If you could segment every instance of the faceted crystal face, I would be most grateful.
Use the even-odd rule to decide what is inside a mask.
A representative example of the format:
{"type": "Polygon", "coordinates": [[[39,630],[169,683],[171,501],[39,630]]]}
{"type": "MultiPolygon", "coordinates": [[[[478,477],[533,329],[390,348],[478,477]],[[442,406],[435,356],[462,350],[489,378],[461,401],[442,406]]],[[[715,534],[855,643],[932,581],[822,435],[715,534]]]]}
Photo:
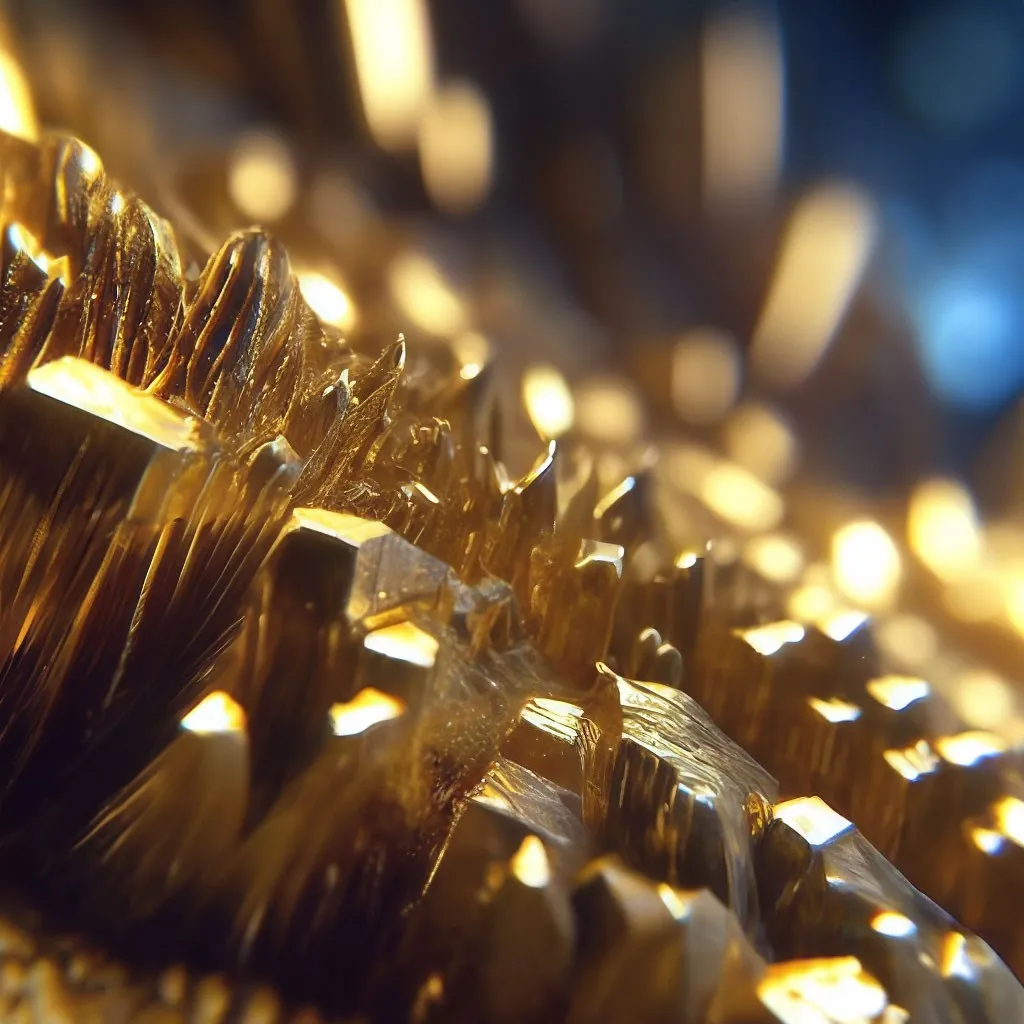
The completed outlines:
{"type": "MultiPolygon", "coordinates": [[[[720,494],[698,508],[696,486],[669,506],[650,452],[593,453],[572,436],[558,442],[502,434],[492,387],[500,374],[482,340],[356,352],[306,306],[282,245],[256,229],[233,235],[185,280],[174,230],[106,177],[96,156],[77,142],[52,137],[36,146],[0,135],[0,710],[0,870],[0,1018],[16,1021],[255,1021],[727,1022],[1024,1021],[1022,986],[973,925],[1021,970],[1024,833],[1019,751],[991,734],[967,729],[927,681],[889,672],[861,613],[786,617],[787,598],[766,538],[690,537],[696,523],[722,525],[720,494]],[[501,460],[507,440],[537,455],[531,470],[514,480],[501,460]]],[[[778,495],[749,486],[744,493],[774,509],[778,495]]],[[[527,414],[550,424],[534,393],[527,414]]]]}

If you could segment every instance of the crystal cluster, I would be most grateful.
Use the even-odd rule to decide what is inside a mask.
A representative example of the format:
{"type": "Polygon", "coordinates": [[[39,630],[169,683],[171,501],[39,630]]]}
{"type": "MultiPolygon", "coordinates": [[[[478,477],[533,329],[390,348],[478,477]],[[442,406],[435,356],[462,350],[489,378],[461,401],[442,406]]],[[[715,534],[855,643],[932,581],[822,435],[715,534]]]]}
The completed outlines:
{"type": "Polygon", "coordinates": [[[460,365],[454,350],[393,345],[374,357],[353,350],[306,308],[281,246],[259,231],[235,235],[207,259],[180,246],[171,228],[109,179],[82,144],[55,138],[36,146],[4,137],[0,306],[0,704],[0,862],[9,883],[0,935],[0,1004],[4,1019],[49,1021],[408,1020],[414,1021],[1005,1022],[1024,1019],[1024,992],[1003,961],[892,867],[988,937],[1020,971],[1024,819],[1018,752],[984,734],[959,732],[954,714],[922,681],[885,675],[864,620],[809,624],[782,620],[779,589],[705,544],[682,556],[667,545],[645,456],[608,488],[587,452],[539,443],[536,465],[518,481],[504,467],[491,365],[460,365]]]}

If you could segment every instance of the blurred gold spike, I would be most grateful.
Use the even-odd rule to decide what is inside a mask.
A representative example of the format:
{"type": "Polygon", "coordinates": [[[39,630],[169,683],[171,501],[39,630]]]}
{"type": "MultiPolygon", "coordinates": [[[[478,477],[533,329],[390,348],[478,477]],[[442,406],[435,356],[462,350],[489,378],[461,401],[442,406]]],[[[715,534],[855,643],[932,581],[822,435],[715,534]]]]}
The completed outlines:
{"type": "Polygon", "coordinates": [[[94,702],[94,714],[107,701],[129,656],[121,647],[141,630],[133,608],[149,572],[150,544],[165,529],[176,535],[175,518],[188,518],[217,448],[205,425],[135,390],[107,372],[80,360],[62,359],[31,371],[22,384],[0,394],[0,516],[5,542],[0,561],[0,586],[6,598],[0,645],[7,668],[1,678],[12,721],[22,711],[34,718],[4,736],[20,735],[26,744],[15,763],[32,749],[49,714],[61,699],[94,702]],[[65,688],[66,677],[86,649],[93,674],[79,673],[73,694],[65,688]]]}
{"type": "Polygon", "coordinates": [[[249,613],[256,620],[251,663],[242,676],[240,698],[250,717],[255,781],[261,799],[268,800],[321,748],[330,706],[352,699],[358,689],[372,688],[408,702],[415,694],[391,687],[385,667],[407,669],[396,677],[415,691],[415,679],[425,670],[418,664],[436,643],[407,621],[411,606],[437,607],[447,576],[447,567],[400,537],[382,522],[316,508],[298,508],[293,514],[259,578],[258,606],[249,613]],[[287,629],[275,629],[274,622],[287,621],[287,629]]]}
{"type": "Polygon", "coordinates": [[[534,604],[531,610],[539,617],[541,623],[538,645],[571,682],[590,685],[594,665],[606,656],[622,576],[624,552],[622,546],[591,540],[583,540],[574,564],[557,575],[546,587],[543,605],[534,604]]]}
{"type": "Polygon", "coordinates": [[[72,857],[86,859],[95,888],[85,897],[93,913],[117,929],[161,910],[168,901],[188,892],[194,899],[215,875],[240,836],[249,794],[248,749],[244,711],[227,693],[211,692],[181,718],[178,735],[139,774],[103,807],[73,850],[72,857]]]}
{"type": "Polygon", "coordinates": [[[628,552],[634,551],[641,540],[647,537],[650,531],[650,524],[647,492],[650,485],[647,472],[641,471],[628,477],[601,499],[593,512],[601,540],[620,545],[628,552]]]}
{"type": "Polygon", "coordinates": [[[512,583],[521,604],[528,608],[530,604],[530,555],[554,532],[557,515],[557,500],[556,443],[552,440],[547,448],[524,477],[505,493],[498,522],[493,525],[484,556],[484,566],[487,571],[512,583]]]}

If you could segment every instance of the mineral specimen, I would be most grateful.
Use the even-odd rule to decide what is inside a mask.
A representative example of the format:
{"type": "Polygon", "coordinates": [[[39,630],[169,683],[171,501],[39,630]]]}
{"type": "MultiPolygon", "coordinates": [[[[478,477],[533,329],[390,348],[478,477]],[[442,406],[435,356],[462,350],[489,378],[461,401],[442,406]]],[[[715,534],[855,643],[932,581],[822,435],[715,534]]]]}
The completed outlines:
{"type": "Polygon", "coordinates": [[[992,938],[1019,971],[1024,961],[1012,907],[1022,907],[1019,753],[987,735],[966,732],[924,681],[887,675],[863,616],[809,624],[780,618],[780,590],[738,561],[725,542],[671,551],[648,452],[622,459],[617,480],[582,447],[536,439],[534,468],[515,481],[502,462],[491,365],[473,367],[400,339],[376,352],[353,350],[306,307],[282,245],[258,230],[235,234],[206,259],[181,251],[173,228],[107,177],[94,153],[71,139],[2,140],[0,298],[0,866],[9,885],[0,908],[0,1006],[4,1020],[269,1022],[349,1015],[377,1021],[819,1021],[1024,1021],[1022,987],[993,951],[908,883],[841,815],[848,815],[924,889],[992,938]]]}

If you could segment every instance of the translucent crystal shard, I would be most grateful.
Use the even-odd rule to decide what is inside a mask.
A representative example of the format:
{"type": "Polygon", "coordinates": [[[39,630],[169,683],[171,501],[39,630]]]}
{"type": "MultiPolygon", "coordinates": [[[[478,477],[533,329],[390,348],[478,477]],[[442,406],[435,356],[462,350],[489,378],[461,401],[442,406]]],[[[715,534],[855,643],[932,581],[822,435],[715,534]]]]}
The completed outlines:
{"type": "Polygon", "coordinates": [[[978,940],[967,935],[959,944],[957,925],[936,905],[915,889],[856,832],[852,825],[817,798],[804,798],[780,804],[762,842],[759,879],[769,938],[781,956],[830,955],[855,955],[884,986],[891,999],[910,1013],[912,1020],[948,1021],[956,1011],[970,1021],[994,1021],[980,996],[987,987],[1004,1008],[1012,1004],[1014,1015],[1024,1014],[1024,994],[1013,982],[1006,967],[978,940]],[[978,966],[974,980],[962,972],[956,979],[942,967],[944,949],[948,957],[951,941],[958,949],[972,948],[978,966]]]}
{"type": "Polygon", "coordinates": [[[520,712],[514,727],[504,740],[502,750],[510,760],[553,782],[574,795],[579,800],[583,818],[596,836],[602,832],[607,811],[613,769],[622,729],[622,713],[615,684],[608,677],[599,677],[591,691],[573,698],[537,697],[527,702],[520,712]]]}
{"type": "Polygon", "coordinates": [[[434,609],[441,598],[448,568],[401,539],[382,523],[318,509],[295,509],[259,578],[246,626],[229,658],[237,692],[250,717],[256,788],[272,797],[282,784],[313,757],[323,738],[327,712],[333,703],[347,700],[364,686],[396,687],[388,666],[416,676],[432,640],[423,637],[417,652],[417,627],[408,621],[411,608],[434,609]]]}
{"type": "MultiPolygon", "coordinates": [[[[545,666],[528,647],[471,649],[456,612],[463,590],[438,563],[379,524],[344,514],[299,510],[267,565],[269,619],[294,626],[289,638],[271,631],[255,647],[264,671],[239,677],[254,736],[255,801],[249,812],[255,828],[230,857],[212,892],[207,917],[211,944],[224,943],[239,965],[273,966],[287,990],[341,1008],[395,998],[429,979],[415,970],[423,961],[424,938],[392,996],[376,992],[374,966],[402,949],[407,911],[433,880],[440,890],[483,820],[519,830],[518,842],[537,834],[564,850],[567,863],[576,866],[588,851],[579,797],[497,756],[500,744],[533,687],[551,688],[545,666]],[[285,769],[270,773],[282,748],[294,758],[285,769]],[[324,967],[340,956],[347,964],[341,973],[324,967]]],[[[431,896],[407,927],[416,933],[442,903],[431,896]]],[[[465,885],[467,861],[454,879],[465,885]]]]}
{"type": "Polygon", "coordinates": [[[674,885],[707,886],[735,912],[743,927],[755,932],[759,923],[752,857],[755,843],[771,817],[771,802],[776,792],[776,782],[718,730],[698,706],[684,694],[665,687],[635,683],[619,678],[616,682],[623,711],[622,739],[613,770],[606,836],[609,844],[635,866],[674,885]]]}
{"type": "Polygon", "coordinates": [[[407,704],[417,704],[429,684],[430,675],[434,671],[438,652],[438,640],[413,622],[405,621],[371,630],[363,639],[355,685],[357,691],[375,683],[407,704]]]}
{"type": "MultiPolygon", "coordinates": [[[[369,371],[360,378],[358,385],[353,387],[327,433],[321,441],[304,469],[297,492],[297,499],[302,503],[361,514],[373,511],[374,488],[359,487],[359,469],[370,447],[386,423],[386,415],[405,365],[406,349],[403,339],[385,351],[369,371]]],[[[382,509],[377,508],[378,518],[383,518],[382,509]]]]}
{"type": "Polygon", "coordinates": [[[602,498],[595,508],[594,516],[600,538],[603,542],[619,545],[625,550],[633,551],[650,532],[651,526],[650,498],[649,493],[653,483],[649,468],[645,468],[629,476],[602,498]]]}
{"type": "Polygon", "coordinates": [[[506,582],[490,578],[482,579],[478,585],[470,587],[449,578],[446,585],[448,593],[445,601],[451,604],[450,622],[457,635],[467,646],[473,658],[482,658],[492,651],[500,653],[523,642],[525,638],[516,600],[510,586],[506,582]]]}
{"type": "Polygon", "coordinates": [[[794,753],[788,748],[787,732],[796,733],[806,713],[807,698],[850,700],[858,698],[864,681],[874,674],[869,654],[843,655],[844,645],[869,643],[860,633],[864,625],[844,624],[845,632],[839,640],[794,621],[780,620],[763,625],[727,630],[710,628],[703,633],[694,674],[687,677],[687,689],[705,706],[715,723],[775,772],[794,753]]]}

